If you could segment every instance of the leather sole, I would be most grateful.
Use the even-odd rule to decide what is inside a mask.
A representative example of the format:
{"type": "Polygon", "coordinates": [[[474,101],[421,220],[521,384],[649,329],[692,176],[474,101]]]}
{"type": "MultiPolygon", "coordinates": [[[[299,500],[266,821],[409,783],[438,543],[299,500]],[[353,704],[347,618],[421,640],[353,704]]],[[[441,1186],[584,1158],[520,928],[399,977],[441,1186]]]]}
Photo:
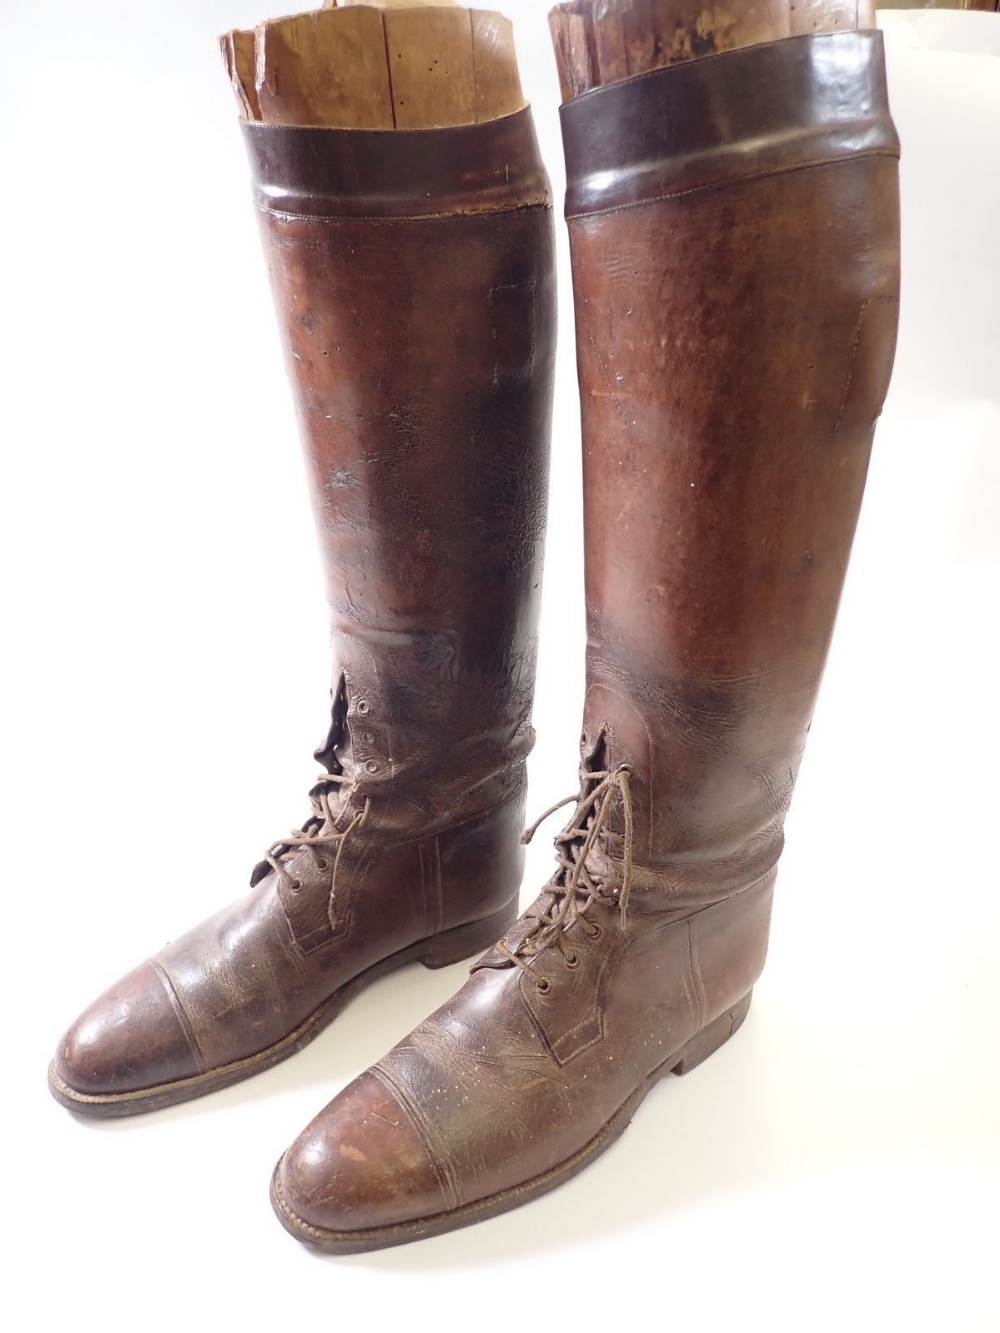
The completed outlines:
{"type": "Polygon", "coordinates": [[[443,968],[485,951],[503,936],[517,918],[518,901],[516,897],[496,914],[419,941],[369,967],[331,995],[313,1014],[289,1034],[261,1052],[188,1078],[138,1091],[110,1094],[83,1094],[61,1080],[53,1062],[48,1069],[49,1088],[54,1098],[70,1111],[87,1117],[116,1118],[156,1111],[218,1091],[268,1069],[295,1054],[321,1033],[360,991],[380,977],[414,961],[432,969],[443,968]]]}
{"type": "Polygon", "coordinates": [[[752,990],[737,1004],[704,1028],[649,1076],[589,1143],[562,1163],[528,1181],[453,1210],[424,1218],[378,1228],[341,1232],[316,1228],[295,1215],[284,1199],[280,1187],[281,1158],[272,1176],[271,1201],[280,1222],[292,1235],[309,1246],[330,1254],[348,1254],[377,1250],[440,1235],[497,1216],[541,1196],[573,1177],[609,1148],[623,1134],[640,1105],[654,1085],[669,1074],[683,1075],[694,1069],[727,1042],[743,1024],[751,1004],[752,990]]]}

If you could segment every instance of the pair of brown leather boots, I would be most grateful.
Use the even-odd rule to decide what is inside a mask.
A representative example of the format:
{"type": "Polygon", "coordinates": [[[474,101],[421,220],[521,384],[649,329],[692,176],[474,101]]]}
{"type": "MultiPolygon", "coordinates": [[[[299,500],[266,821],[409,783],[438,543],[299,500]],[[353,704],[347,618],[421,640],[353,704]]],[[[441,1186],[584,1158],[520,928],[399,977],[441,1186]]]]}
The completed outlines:
{"type": "Polygon", "coordinates": [[[784,822],[824,666],[893,355],[898,306],[898,142],[888,113],[880,35],[851,32],[778,41],[654,70],[573,96],[562,107],[583,428],[588,653],[579,794],[548,886],[517,921],[546,504],[555,325],[554,225],[529,111],[459,128],[393,132],[244,124],[267,254],[299,412],[326,567],[336,662],[332,717],[309,819],[254,869],[251,895],[172,944],[106,992],[62,1039],[50,1075],[54,1096],[80,1114],[121,1116],[171,1105],[241,1080],[302,1048],[370,980],[411,960],[439,968],[488,948],[457,995],[333,1100],[284,1155],[273,1177],[273,1204],[293,1235],[333,1252],[372,1249],[454,1229],[529,1201],[575,1173],[613,1142],[657,1079],[694,1068],[740,1027],[763,964],[784,822]]]}

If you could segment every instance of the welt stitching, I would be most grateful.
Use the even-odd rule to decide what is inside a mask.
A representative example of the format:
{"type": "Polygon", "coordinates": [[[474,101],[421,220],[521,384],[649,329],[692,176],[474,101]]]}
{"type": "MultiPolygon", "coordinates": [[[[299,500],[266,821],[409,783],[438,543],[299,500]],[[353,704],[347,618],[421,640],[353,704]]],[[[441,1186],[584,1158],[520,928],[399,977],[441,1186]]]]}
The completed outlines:
{"type": "Polygon", "coordinates": [[[275,1184],[275,1192],[279,1207],[282,1213],[296,1228],[300,1229],[317,1238],[325,1238],[326,1232],[305,1222],[290,1210],[280,1192],[280,1184],[276,1179],[275,1184]]]}

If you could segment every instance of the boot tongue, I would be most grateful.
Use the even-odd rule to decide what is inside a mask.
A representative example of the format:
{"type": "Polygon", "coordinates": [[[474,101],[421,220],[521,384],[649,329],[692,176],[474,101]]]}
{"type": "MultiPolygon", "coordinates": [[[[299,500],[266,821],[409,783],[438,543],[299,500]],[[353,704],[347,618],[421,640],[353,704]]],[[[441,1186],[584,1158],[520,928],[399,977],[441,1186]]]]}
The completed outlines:
{"type": "Polygon", "coordinates": [[[343,778],[338,796],[328,795],[327,803],[334,818],[332,828],[340,834],[356,816],[358,810],[349,798],[360,775],[354,753],[351,731],[348,724],[349,702],[345,675],[341,671],[332,698],[330,727],[324,744],[314,752],[314,756],[330,775],[343,778]]]}
{"type": "MultiPolygon", "coordinates": [[[[501,949],[501,945],[512,953],[516,953],[537,925],[536,920],[523,915],[510,929],[502,939],[470,967],[470,973],[489,968],[511,968],[516,966],[501,949]]],[[[546,901],[553,896],[547,891],[540,897],[539,904],[544,907],[548,905],[546,901]]]]}
{"type": "Polygon", "coordinates": [[[345,676],[341,672],[332,698],[331,721],[325,743],[314,752],[314,757],[330,774],[343,775],[347,780],[347,785],[352,784],[356,777],[350,731],[347,722],[349,704],[345,676]]]}

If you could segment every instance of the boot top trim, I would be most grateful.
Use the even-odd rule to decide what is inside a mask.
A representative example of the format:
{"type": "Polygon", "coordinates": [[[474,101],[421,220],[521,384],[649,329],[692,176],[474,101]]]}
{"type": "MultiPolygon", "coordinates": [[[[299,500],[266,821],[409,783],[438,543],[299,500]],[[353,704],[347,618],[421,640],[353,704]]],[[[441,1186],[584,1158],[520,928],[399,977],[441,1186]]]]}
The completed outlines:
{"type": "Polygon", "coordinates": [[[259,207],[286,215],[311,218],[411,218],[499,212],[551,203],[550,185],[540,156],[530,108],[509,116],[475,125],[423,130],[380,130],[285,126],[246,122],[242,126],[259,207]]]}
{"type": "Polygon", "coordinates": [[[560,108],[567,169],[566,217],[570,219],[735,181],[863,155],[899,156],[899,141],[889,113],[881,32],[869,31],[791,38],[682,63],[589,91],[560,108]]]}

